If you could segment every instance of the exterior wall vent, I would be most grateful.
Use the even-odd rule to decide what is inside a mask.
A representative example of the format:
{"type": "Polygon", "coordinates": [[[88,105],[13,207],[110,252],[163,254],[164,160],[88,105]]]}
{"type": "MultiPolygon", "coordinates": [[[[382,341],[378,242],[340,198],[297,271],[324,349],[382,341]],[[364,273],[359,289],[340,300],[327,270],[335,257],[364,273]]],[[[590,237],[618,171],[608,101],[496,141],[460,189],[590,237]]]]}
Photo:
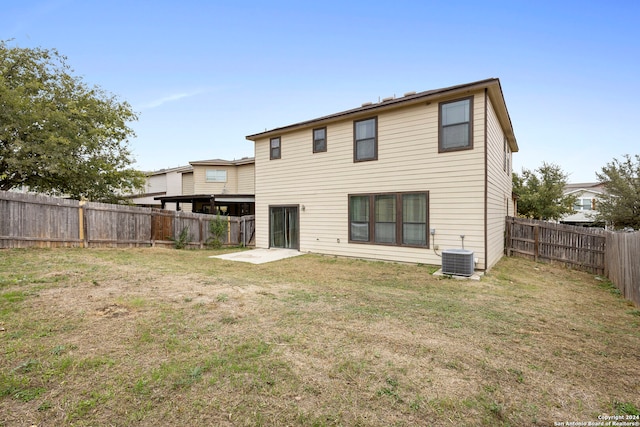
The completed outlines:
{"type": "Polygon", "coordinates": [[[464,276],[472,276],[474,272],[474,255],[473,251],[462,249],[448,249],[442,251],[442,273],[444,274],[464,276]]]}

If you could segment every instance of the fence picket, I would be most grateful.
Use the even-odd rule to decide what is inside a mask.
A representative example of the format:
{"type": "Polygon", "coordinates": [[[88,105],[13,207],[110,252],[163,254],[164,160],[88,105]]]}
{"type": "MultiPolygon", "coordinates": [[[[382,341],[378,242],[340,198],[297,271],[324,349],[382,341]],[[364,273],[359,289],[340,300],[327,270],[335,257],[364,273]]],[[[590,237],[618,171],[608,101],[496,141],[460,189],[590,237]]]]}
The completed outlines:
{"type": "Polygon", "coordinates": [[[624,297],[640,306],[640,232],[630,233],[622,233],[607,231],[600,229],[579,227],[552,223],[530,219],[507,217],[505,253],[509,256],[521,256],[536,260],[543,260],[563,263],[571,267],[606,276],[616,285],[624,297]]]}
{"type": "MultiPolygon", "coordinates": [[[[216,216],[204,214],[120,205],[114,205],[89,202],[83,203],[73,200],[56,198],[38,195],[0,191],[0,248],[34,247],[105,247],[172,246],[184,227],[188,227],[191,238],[187,248],[203,248],[211,237],[208,224],[216,216]]],[[[239,245],[243,243],[239,217],[228,217],[229,232],[225,236],[224,245],[239,245]]],[[[247,216],[244,220],[254,228],[255,216],[247,216]]],[[[252,240],[247,240],[246,245],[254,244],[252,240]]]]}

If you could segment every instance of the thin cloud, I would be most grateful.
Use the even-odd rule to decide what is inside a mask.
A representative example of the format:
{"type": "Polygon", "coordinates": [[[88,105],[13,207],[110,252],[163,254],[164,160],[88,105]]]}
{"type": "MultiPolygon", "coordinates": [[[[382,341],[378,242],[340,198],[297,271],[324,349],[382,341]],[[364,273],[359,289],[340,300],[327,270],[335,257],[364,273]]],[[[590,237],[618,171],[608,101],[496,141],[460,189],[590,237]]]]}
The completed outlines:
{"type": "Polygon", "coordinates": [[[190,92],[186,92],[174,94],[151,101],[140,106],[141,109],[149,109],[156,108],[168,103],[195,96],[208,92],[208,90],[199,90],[190,92]]]}

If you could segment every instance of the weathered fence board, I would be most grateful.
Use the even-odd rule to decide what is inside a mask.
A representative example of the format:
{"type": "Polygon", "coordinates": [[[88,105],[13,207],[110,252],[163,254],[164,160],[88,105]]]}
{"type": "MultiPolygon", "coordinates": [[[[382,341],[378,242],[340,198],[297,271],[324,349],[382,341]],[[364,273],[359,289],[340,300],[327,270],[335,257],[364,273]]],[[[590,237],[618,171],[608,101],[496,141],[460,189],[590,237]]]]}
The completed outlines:
{"type": "Polygon", "coordinates": [[[602,229],[578,227],[520,218],[507,217],[505,253],[509,256],[522,256],[537,260],[542,260],[563,263],[574,268],[606,276],[618,288],[623,296],[640,306],[640,232],[626,233],[607,231],[602,229]]]}
{"type": "Polygon", "coordinates": [[[569,266],[592,272],[596,274],[605,274],[605,261],[606,231],[601,229],[572,226],[528,219],[508,217],[507,222],[506,248],[508,256],[515,255],[522,256],[537,260],[541,259],[550,261],[561,262],[569,266]]]}
{"type": "Polygon", "coordinates": [[[85,222],[85,242],[88,247],[124,247],[151,246],[151,209],[89,202],[83,206],[85,222]]]}
{"type": "Polygon", "coordinates": [[[607,276],[618,288],[623,296],[640,306],[640,232],[630,233],[612,233],[607,234],[607,250],[606,254],[607,276]]]}
{"type": "Polygon", "coordinates": [[[81,229],[79,214],[79,202],[74,200],[58,199],[44,196],[19,193],[0,192],[0,248],[47,247],[73,247],[80,246],[82,242],[80,237],[81,229]]]}
{"type": "MultiPolygon", "coordinates": [[[[103,247],[173,246],[184,228],[188,228],[189,240],[187,248],[203,248],[210,240],[209,222],[216,217],[212,215],[120,205],[115,205],[89,202],[83,203],[73,200],[55,198],[37,195],[0,191],[0,248],[32,247],[37,246],[47,247],[68,246],[103,247]]],[[[223,245],[252,245],[255,226],[255,218],[251,217],[223,217],[228,223],[227,232],[223,239],[223,245]]]]}

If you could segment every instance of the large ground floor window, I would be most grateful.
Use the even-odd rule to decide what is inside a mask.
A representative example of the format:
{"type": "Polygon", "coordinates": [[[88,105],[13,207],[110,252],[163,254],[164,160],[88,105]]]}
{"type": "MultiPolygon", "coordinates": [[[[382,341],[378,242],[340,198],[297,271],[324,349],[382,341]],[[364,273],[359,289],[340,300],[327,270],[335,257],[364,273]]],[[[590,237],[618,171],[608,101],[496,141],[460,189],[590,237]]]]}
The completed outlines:
{"type": "Polygon", "coordinates": [[[362,243],[422,247],[429,247],[428,232],[428,192],[412,192],[408,193],[386,193],[349,195],[349,241],[355,243],[362,243]]]}

